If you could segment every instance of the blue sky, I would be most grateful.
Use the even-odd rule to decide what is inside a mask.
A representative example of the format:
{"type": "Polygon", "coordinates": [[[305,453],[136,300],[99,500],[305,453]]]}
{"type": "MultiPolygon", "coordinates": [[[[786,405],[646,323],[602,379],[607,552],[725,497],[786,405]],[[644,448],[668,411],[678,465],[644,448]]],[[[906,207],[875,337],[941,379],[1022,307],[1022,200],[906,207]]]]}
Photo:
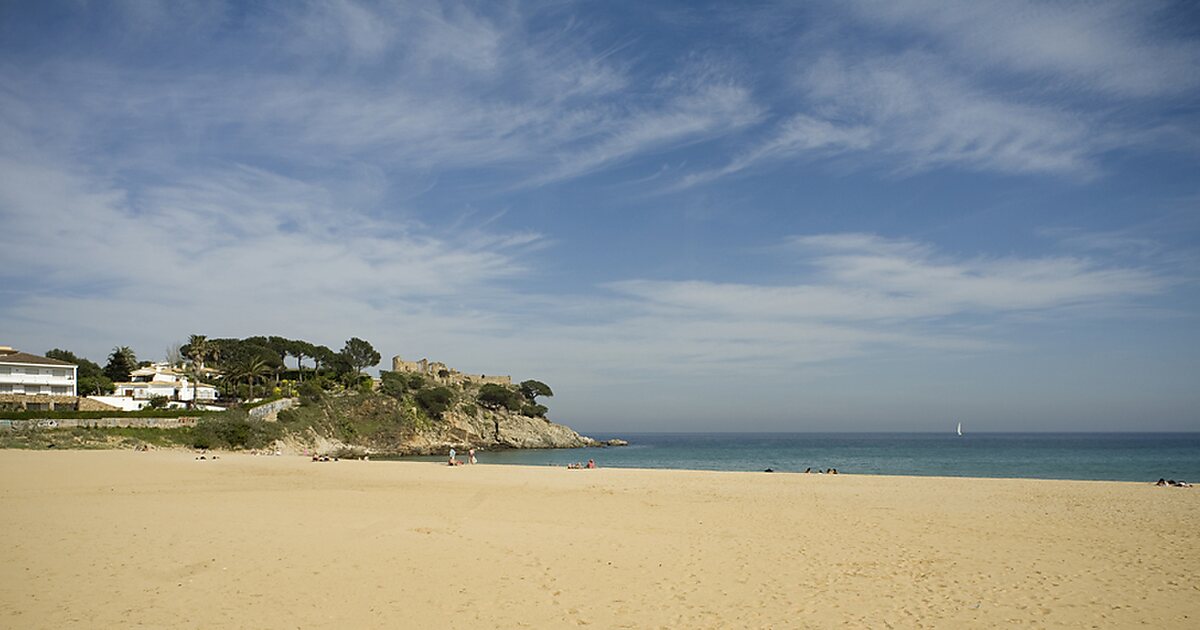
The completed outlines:
{"type": "Polygon", "coordinates": [[[339,347],[350,336],[366,337],[386,356],[439,359],[464,370],[542,379],[556,390],[551,417],[591,432],[646,430],[945,430],[959,420],[978,430],[1200,430],[1198,294],[1200,219],[1200,10],[1186,2],[901,2],[664,2],[306,3],[68,2],[0,4],[0,343],[36,352],[63,346],[102,362],[112,345],[128,345],[152,360],[194,332],[216,337],[279,334],[339,347]]]}

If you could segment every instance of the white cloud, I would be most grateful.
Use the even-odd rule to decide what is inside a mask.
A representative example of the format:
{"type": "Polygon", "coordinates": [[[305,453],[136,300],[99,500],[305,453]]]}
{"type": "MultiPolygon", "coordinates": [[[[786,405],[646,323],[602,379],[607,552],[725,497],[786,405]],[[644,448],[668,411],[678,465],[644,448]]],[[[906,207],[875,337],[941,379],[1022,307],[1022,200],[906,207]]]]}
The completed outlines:
{"type": "Polygon", "coordinates": [[[1022,174],[1048,174],[1084,178],[1098,174],[1097,155],[1117,144],[1136,141],[1098,133],[1094,117],[1046,106],[1030,105],[988,93],[953,75],[937,58],[922,54],[909,54],[888,58],[874,58],[853,62],[829,54],[805,66],[796,81],[808,105],[808,113],[793,115],[770,136],[721,167],[688,175],[677,184],[683,188],[781,160],[811,160],[844,155],[853,157],[860,165],[876,165],[901,175],[948,167],[974,171],[1022,174]]]}
{"type": "Polygon", "coordinates": [[[881,168],[901,176],[941,168],[1005,174],[1043,174],[1083,180],[1101,175],[1103,154],[1114,149],[1169,145],[1194,150],[1193,133],[1154,115],[1130,116],[1130,108],[1153,102],[1185,104],[1200,83],[1200,44],[1173,23],[1180,5],[1152,2],[1033,3],[988,0],[950,4],[925,0],[861,1],[824,5],[827,14],[806,32],[790,61],[798,102],[777,106],[775,127],[721,165],[685,175],[670,188],[675,190],[779,163],[837,159],[840,166],[881,168]]]}
{"type": "Polygon", "coordinates": [[[300,330],[319,338],[348,325],[383,333],[386,321],[435,331],[486,303],[495,282],[520,277],[526,271],[520,257],[541,239],[533,234],[441,235],[398,220],[378,220],[338,204],[325,188],[257,169],[242,167],[205,173],[133,194],[106,180],[93,178],[67,165],[0,160],[0,220],[6,228],[5,281],[27,287],[6,305],[5,316],[17,322],[5,332],[32,339],[78,341],[93,324],[106,328],[104,343],[168,340],[198,329],[236,335],[265,330],[300,330]],[[452,300],[462,312],[451,316],[438,315],[443,300],[452,300]]]}
{"type": "Polygon", "coordinates": [[[841,126],[828,121],[815,119],[807,115],[800,114],[791,117],[775,130],[775,134],[758,145],[739,155],[724,166],[716,169],[694,173],[685,176],[675,185],[676,189],[690,187],[725,176],[732,175],[761,164],[797,158],[815,159],[821,156],[868,149],[872,144],[872,130],[868,127],[853,125],[841,126]]]}
{"type": "Polygon", "coordinates": [[[598,140],[580,148],[572,148],[560,153],[558,164],[528,182],[535,185],[575,177],[634,156],[668,148],[686,142],[710,139],[756,122],[761,114],[747,90],[735,84],[722,83],[702,85],[685,91],[680,95],[669,99],[661,106],[595,122],[602,131],[598,140]]]}
{"type": "Polygon", "coordinates": [[[1170,283],[1150,270],[1106,265],[1078,257],[1006,258],[956,258],[938,254],[927,245],[866,234],[831,234],[790,238],[789,249],[813,270],[810,279],[795,284],[765,285],[703,281],[628,280],[609,284],[609,288],[629,299],[630,318],[610,330],[612,338],[632,339],[644,354],[664,352],[660,367],[679,365],[716,367],[727,361],[753,360],[765,369],[780,370],[810,363],[902,349],[949,351],[979,351],[1007,345],[979,328],[993,328],[1012,316],[1034,313],[1044,317],[1059,311],[1073,318],[1110,316],[1122,304],[1164,292],[1170,283]]]}
{"type": "Polygon", "coordinates": [[[949,3],[926,0],[879,1],[867,0],[845,3],[864,21],[931,36],[957,58],[986,64],[993,69],[1052,79],[1071,89],[1085,89],[1130,97],[1151,97],[1186,93],[1200,85],[1200,76],[1194,70],[1200,63],[1200,45],[1184,30],[1174,31],[1174,9],[1187,9],[1179,4],[1153,1],[1129,2],[1118,0],[1049,3],[1006,0],[976,0],[971,2],[949,3]]]}

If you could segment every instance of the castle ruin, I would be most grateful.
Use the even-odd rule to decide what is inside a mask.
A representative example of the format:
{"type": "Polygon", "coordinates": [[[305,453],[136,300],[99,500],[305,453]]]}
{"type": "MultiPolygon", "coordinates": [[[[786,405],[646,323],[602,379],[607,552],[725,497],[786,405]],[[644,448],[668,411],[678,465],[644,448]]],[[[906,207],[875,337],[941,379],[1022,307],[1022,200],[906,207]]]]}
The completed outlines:
{"type": "Polygon", "coordinates": [[[392,370],[396,372],[413,373],[424,375],[440,383],[461,385],[465,383],[476,384],[488,384],[511,385],[512,381],[510,376],[504,375],[466,374],[452,368],[441,362],[431,362],[424,358],[418,361],[404,361],[400,355],[395,355],[392,360],[392,370]]]}

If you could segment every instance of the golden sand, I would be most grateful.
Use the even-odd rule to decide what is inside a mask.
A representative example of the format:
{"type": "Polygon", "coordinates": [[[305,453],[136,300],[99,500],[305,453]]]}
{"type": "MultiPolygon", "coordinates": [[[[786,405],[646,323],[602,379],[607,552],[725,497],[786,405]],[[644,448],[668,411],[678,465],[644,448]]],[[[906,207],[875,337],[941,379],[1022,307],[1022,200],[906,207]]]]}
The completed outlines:
{"type": "Polygon", "coordinates": [[[305,628],[562,627],[631,628],[1029,627],[1200,628],[1200,491],[1126,483],[551,468],[500,466],[447,467],[428,463],[362,462],[313,463],[301,458],[224,455],[217,461],[196,461],[189,452],[0,452],[0,626],[15,628],[106,627],[305,628]]]}

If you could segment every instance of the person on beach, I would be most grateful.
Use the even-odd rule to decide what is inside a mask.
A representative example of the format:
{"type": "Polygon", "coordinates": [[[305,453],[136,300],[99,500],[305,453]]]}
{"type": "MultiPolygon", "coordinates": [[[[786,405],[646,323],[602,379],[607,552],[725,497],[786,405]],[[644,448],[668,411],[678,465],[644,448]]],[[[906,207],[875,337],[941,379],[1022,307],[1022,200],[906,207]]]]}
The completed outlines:
{"type": "Polygon", "coordinates": [[[456,451],[454,447],[450,447],[449,454],[448,465],[453,466],[457,464],[456,457],[456,451]]]}
{"type": "Polygon", "coordinates": [[[590,469],[594,469],[597,467],[594,461],[594,459],[589,459],[587,464],[587,468],[590,469]]]}
{"type": "Polygon", "coordinates": [[[473,465],[477,464],[476,453],[476,449],[472,448],[469,451],[469,463],[473,465]]]}

